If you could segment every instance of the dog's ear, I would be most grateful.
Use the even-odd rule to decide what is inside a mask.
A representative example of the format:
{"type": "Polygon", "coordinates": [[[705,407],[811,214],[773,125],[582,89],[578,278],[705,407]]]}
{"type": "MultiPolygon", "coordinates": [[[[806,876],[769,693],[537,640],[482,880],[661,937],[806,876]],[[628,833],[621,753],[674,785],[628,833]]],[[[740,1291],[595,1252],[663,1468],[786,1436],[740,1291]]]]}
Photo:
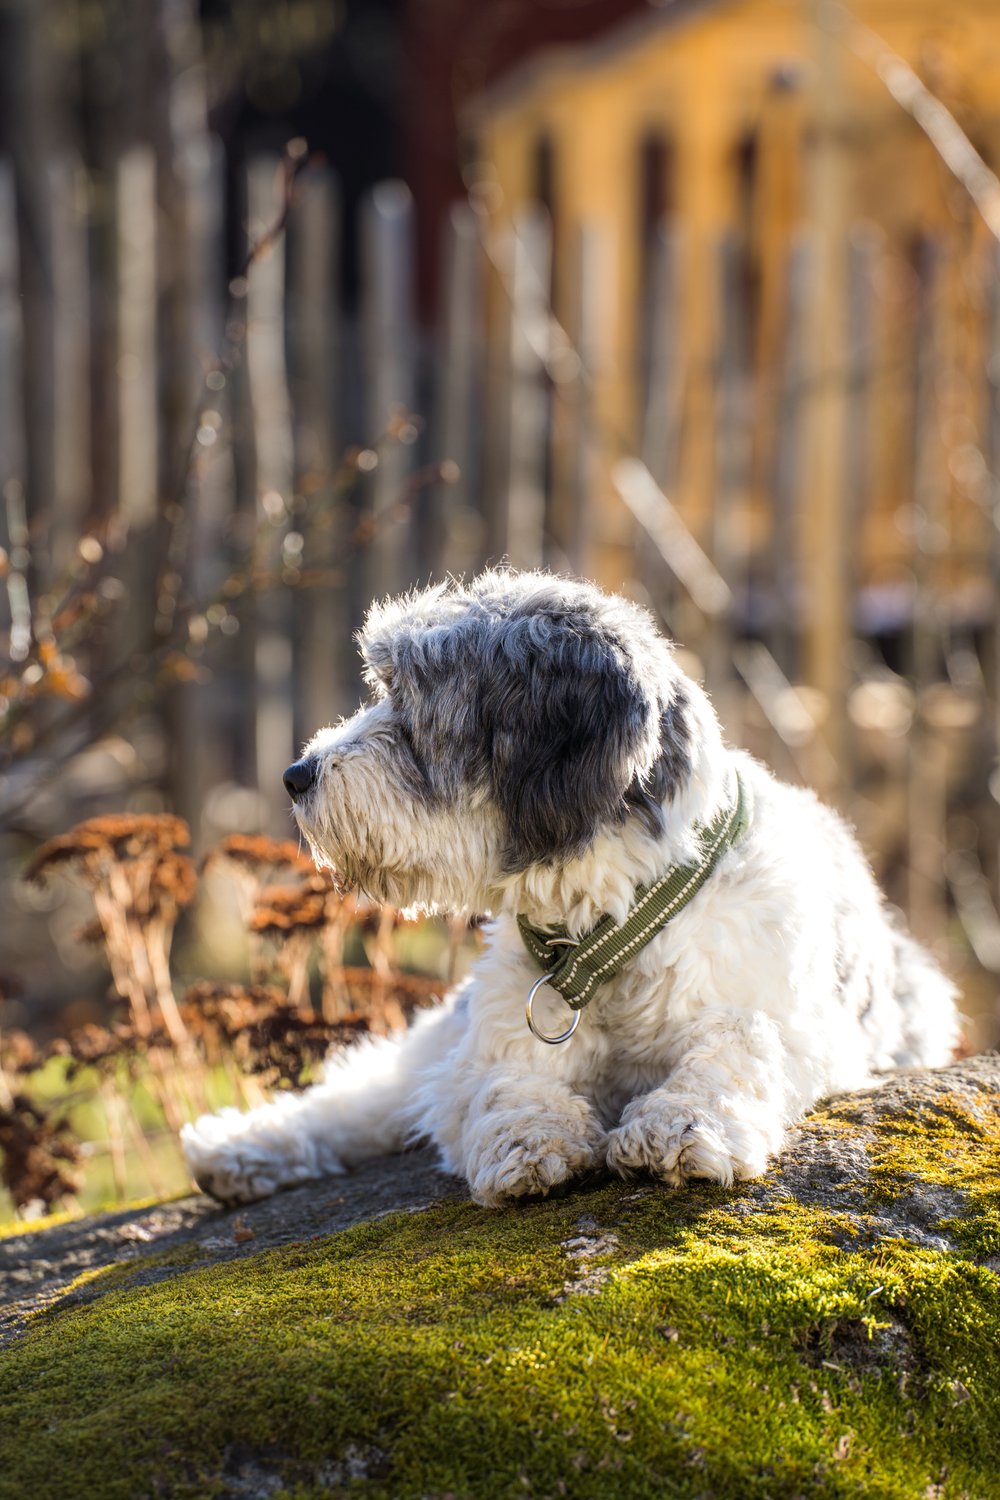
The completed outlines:
{"type": "Polygon", "coordinates": [[[689,712],[690,700],[681,678],[673,682],[665,705],[661,704],[659,715],[659,750],[647,773],[636,775],[626,792],[625,797],[631,811],[642,820],[648,832],[655,837],[662,833],[664,824],[663,807],[689,779],[692,769],[692,726],[689,712]]]}
{"type": "Polygon", "coordinates": [[[505,864],[513,872],[535,862],[565,859],[583,851],[603,825],[624,820],[628,810],[626,794],[637,778],[645,779],[659,755],[659,705],[654,684],[647,682],[619,639],[586,615],[533,615],[505,623],[495,643],[481,690],[483,724],[490,746],[490,773],[493,797],[506,826],[505,864]]]}

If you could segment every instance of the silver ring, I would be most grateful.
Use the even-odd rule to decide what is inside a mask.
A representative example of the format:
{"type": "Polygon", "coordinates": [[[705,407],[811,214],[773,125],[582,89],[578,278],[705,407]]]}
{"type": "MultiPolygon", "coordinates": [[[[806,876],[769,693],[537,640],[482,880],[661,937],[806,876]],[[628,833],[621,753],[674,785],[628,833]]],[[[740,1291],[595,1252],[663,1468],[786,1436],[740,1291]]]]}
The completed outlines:
{"type": "Polygon", "coordinates": [[[526,1005],[526,1017],[528,1026],[535,1037],[547,1044],[556,1045],[567,1041],[574,1033],[580,1021],[580,1011],[575,1009],[572,1013],[572,1022],[566,1031],[558,1035],[548,1035],[541,1031],[533,1020],[533,1003],[536,993],[540,987],[548,982],[549,977],[546,973],[533,983],[528,995],[526,1005]]]}

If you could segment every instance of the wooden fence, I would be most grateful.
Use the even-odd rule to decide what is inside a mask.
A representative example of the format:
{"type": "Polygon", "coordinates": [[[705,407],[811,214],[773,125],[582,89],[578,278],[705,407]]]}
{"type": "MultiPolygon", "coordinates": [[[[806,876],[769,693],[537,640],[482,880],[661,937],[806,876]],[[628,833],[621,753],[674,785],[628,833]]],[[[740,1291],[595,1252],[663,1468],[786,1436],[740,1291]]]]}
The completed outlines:
{"type": "MultiPolygon", "coordinates": [[[[929,940],[943,939],[957,908],[983,965],[1000,970],[995,904],[996,789],[986,785],[998,720],[1000,321],[996,254],[928,242],[908,266],[905,295],[886,296],[886,281],[903,273],[873,233],[860,227],[843,250],[842,357],[820,369],[810,343],[818,258],[806,236],[789,243],[779,306],[761,306],[747,249],[731,236],[714,245],[715,345],[685,347],[682,265],[701,249],[664,223],[647,249],[634,337],[616,326],[609,290],[616,248],[603,225],[561,226],[554,305],[552,224],[538,207],[500,221],[480,197],[455,205],[447,230],[439,327],[418,327],[413,308],[413,204],[402,182],[377,185],[361,215],[359,306],[345,311],[337,292],[342,239],[337,183],[320,163],[299,172],[284,225],[233,293],[226,280],[222,154],[205,141],[184,164],[181,203],[167,219],[152,150],[137,146],[121,158],[110,202],[95,203],[77,163],[56,161],[45,182],[44,298],[24,296],[25,205],[16,203],[11,171],[0,161],[0,476],[8,550],[31,550],[31,587],[44,590],[93,520],[113,514],[150,538],[149,557],[127,581],[141,613],[157,564],[157,519],[171,495],[186,514],[185,591],[209,599],[261,513],[273,516],[268,564],[291,575],[312,569],[322,587],[261,592],[214,664],[212,682],[172,695],[165,738],[171,799],[194,818],[220,784],[260,786],[259,820],[285,826],[280,772],[309,731],[356,704],[358,676],[350,637],[369,598],[497,559],[585,572],[644,598],[687,646],[734,735],[774,760],[780,773],[816,782],[849,805],[865,832],[906,874],[900,890],[929,940]],[[844,470],[830,525],[814,512],[810,444],[817,409],[836,398],[844,470]],[[303,508],[327,508],[329,525],[310,533],[304,558],[303,508]],[[686,486],[692,473],[708,474],[708,504],[686,486]],[[838,540],[833,555],[816,555],[816,531],[838,540]],[[817,683],[814,662],[833,662],[833,678],[817,683]],[[242,358],[219,368],[228,340],[242,358]],[[957,305],[973,308],[956,334],[957,305]]],[[[281,216],[284,164],[266,153],[245,168],[245,220],[251,243],[281,216]]],[[[3,601],[16,660],[27,619],[16,568],[3,601]]]]}

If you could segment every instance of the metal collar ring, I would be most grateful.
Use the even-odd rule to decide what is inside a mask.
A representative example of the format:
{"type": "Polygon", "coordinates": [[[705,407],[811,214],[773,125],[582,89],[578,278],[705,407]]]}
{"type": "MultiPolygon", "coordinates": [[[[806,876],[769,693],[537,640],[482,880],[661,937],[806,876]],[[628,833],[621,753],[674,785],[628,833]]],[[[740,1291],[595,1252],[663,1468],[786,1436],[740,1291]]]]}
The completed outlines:
{"type": "Polygon", "coordinates": [[[543,975],[533,983],[527,997],[526,1008],[526,1015],[527,1023],[532,1033],[540,1040],[550,1045],[557,1045],[566,1041],[573,1035],[579,1024],[581,1014],[580,1010],[573,1010],[571,1024],[563,1033],[556,1035],[548,1035],[540,1029],[533,1019],[533,1002],[538,989],[548,981],[548,975],[543,975]]]}

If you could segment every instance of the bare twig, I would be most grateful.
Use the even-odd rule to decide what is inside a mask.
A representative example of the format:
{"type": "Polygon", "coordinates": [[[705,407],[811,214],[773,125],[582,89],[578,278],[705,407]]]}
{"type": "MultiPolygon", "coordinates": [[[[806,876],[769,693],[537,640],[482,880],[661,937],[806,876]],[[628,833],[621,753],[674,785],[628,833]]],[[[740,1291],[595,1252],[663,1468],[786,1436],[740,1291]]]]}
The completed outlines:
{"type": "Polygon", "coordinates": [[[947,168],[972,199],[991,234],[1000,241],[1000,180],[989,167],[943,102],[926,86],[912,67],[875,32],[857,20],[848,8],[836,0],[825,0],[819,8],[820,24],[837,38],[878,76],[890,94],[922,130],[947,168]]]}

